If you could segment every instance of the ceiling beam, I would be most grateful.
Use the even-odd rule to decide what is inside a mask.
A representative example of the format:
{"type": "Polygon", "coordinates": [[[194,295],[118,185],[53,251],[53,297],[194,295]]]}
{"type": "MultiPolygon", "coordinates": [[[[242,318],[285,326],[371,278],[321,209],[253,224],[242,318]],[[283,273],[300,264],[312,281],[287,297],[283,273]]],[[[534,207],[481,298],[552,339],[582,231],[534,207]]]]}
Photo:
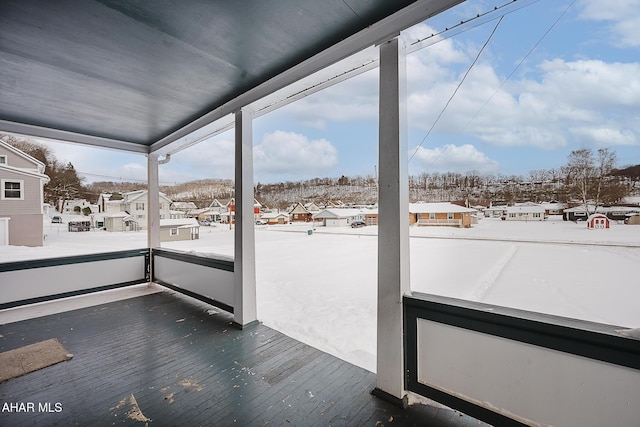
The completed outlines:
{"type": "Polygon", "coordinates": [[[65,142],[72,142],[86,145],[138,153],[145,154],[149,154],[149,147],[144,145],[129,142],[94,136],[56,129],[22,123],[18,123],[4,120],[0,120],[0,131],[25,136],[65,142]]]}

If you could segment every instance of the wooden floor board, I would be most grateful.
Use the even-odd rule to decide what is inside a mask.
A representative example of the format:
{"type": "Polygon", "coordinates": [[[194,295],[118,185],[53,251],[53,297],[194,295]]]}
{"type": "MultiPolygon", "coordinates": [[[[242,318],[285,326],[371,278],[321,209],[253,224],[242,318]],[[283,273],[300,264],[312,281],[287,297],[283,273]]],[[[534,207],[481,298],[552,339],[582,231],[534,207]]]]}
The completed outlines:
{"type": "Polygon", "coordinates": [[[422,407],[403,410],[371,395],[370,391],[375,385],[375,375],[260,324],[241,330],[233,326],[233,316],[172,292],[161,292],[139,297],[18,322],[0,325],[0,351],[5,351],[50,338],[57,338],[74,357],[70,360],[0,384],[0,403],[34,402],[36,411],[23,412],[0,412],[0,426],[61,425],[163,425],[314,426],[333,425],[409,426],[413,425],[456,426],[479,425],[477,421],[449,410],[430,407],[422,407]],[[61,404],[62,412],[40,412],[39,404],[61,404]]]}

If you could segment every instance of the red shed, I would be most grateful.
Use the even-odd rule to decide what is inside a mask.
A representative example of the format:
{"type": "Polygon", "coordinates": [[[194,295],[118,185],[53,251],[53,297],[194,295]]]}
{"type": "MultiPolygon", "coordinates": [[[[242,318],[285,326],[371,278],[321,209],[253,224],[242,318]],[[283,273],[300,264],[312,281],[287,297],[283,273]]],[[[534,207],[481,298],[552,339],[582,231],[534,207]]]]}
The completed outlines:
{"type": "Polygon", "coordinates": [[[590,229],[606,229],[610,228],[610,222],[609,218],[605,215],[596,213],[591,215],[587,220],[587,227],[590,229]]]}

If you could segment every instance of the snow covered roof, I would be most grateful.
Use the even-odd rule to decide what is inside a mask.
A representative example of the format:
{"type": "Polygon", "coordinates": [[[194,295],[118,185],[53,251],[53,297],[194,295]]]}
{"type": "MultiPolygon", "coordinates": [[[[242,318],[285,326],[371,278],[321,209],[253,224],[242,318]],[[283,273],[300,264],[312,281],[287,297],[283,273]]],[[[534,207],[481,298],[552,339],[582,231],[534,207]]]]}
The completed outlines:
{"type": "Polygon", "coordinates": [[[194,227],[198,227],[199,225],[198,221],[194,218],[182,218],[180,219],[160,219],[159,224],[161,228],[171,227],[186,228],[194,227]]]}
{"type": "Polygon", "coordinates": [[[477,212],[476,210],[445,202],[440,203],[409,203],[409,212],[412,213],[473,213],[477,212]]]}
{"type": "Polygon", "coordinates": [[[196,203],[192,202],[173,202],[172,204],[174,209],[180,210],[187,209],[197,209],[196,203]]]}
{"type": "Polygon", "coordinates": [[[289,212],[289,213],[306,214],[310,213],[301,203],[297,203],[289,212]]]}
{"type": "Polygon", "coordinates": [[[330,208],[326,209],[313,216],[316,218],[349,218],[357,216],[361,216],[365,214],[364,210],[359,209],[347,208],[330,208]]]}
{"type": "Polygon", "coordinates": [[[629,196],[622,199],[623,203],[640,205],[640,196],[629,196]]]}
{"type": "Polygon", "coordinates": [[[105,213],[104,218],[121,218],[125,219],[129,218],[129,219],[133,220],[133,217],[129,214],[125,212],[115,212],[117,213],[106,214],[105,213]]]}
{"type": "Polygon", "coordinates": [[[545,211],[545,207],[538,205],[525,205],[521,206],[515,206],[507,207],[506,212],[509,213],[525,213],[523,212],[532,213],[544,213],[545,211]]]}
{"type": "MultiPolygon", "coordinates": [[[[146,197],[149,190],[143,189],[125,193],[122,193],[123,199],[118,202],[130,203],[142,197],[146,197]]],[[[172,202],[164,193],[160,192],[159,193],[160,198],[166,200],[170,203],[172,202]]]]}
{"type": "Polygon", "coordinates": [[[288,214],[281,212],[269,212],[261,215],[261,218],[264,219],[272,219],[280,217],[283,217],[288,218],[288,214]]]}
{"type": "Polygon", "coordinates": [[[543,202],[539,204],[547,209],[561,209],[566,208],[566,204],[565,203],[555,202],[543,202]]]}
{"type": "Polygon", "coordinates": [[[608,221],[608,218],[605,214],[601,213],[593,213],[595,214],[591,214],[588,218],[588,222],[589,221],[594,218],[606,218],[608,221]]]}
{"type": "Polygon", "coordinates": [[[197,215],[205,212],[209,212],[210,210],[210,208],[202,208],[198,209],[194,209],[191,213],[197,215]]]}
{"type": "MultiPolygon", "coordinates": [[[[563,210],[566,212],[585,212],[586,210],[585,206],[583,205],[579,205],[581,206],[576,206],[571,208],[567,208],[563,210]]],[[[594,206],[590,205],[590,210],[594,209],[594,206]]]]}

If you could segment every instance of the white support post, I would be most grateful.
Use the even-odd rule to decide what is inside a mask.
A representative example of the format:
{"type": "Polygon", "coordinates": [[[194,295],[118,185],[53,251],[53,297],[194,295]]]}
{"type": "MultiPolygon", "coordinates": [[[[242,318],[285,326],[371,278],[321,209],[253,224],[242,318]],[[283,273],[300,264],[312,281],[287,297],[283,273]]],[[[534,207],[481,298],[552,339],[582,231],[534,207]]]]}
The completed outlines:
{"type": "Polygon", "coordinates": [[[159,183],[158,156],[154,154],[147,154],[148,166],[147,165],[148,178],[148,200],[147,223],[147,241],[148,248],[155,248],[160,247],[160,230],[159,219],[160,213],[159,190],[159,183]]]}
{"type": "Polygon", "coordinates": [[[409,237],[408,150],[406,134],[406,79],[405,50],[397,37],[380,45],[379,138],[379,216],[378,239],[378,303],[377,326],[377,378],[375,394],[404,403],[406,394],[404,384],[403,324],[402,296],[410,291],[409,274],[409,237]]]}
{"type": "Polygon", "coordinates": [[[247,326],[257,320],[256,295],[255,250],[255,236],[253,166],[252,112],[245,109],[241,109],[235,113],[235,205],[234,266],[234,287],[235,291],[234,306],[234,322],[241,327],[247,326]]]}

